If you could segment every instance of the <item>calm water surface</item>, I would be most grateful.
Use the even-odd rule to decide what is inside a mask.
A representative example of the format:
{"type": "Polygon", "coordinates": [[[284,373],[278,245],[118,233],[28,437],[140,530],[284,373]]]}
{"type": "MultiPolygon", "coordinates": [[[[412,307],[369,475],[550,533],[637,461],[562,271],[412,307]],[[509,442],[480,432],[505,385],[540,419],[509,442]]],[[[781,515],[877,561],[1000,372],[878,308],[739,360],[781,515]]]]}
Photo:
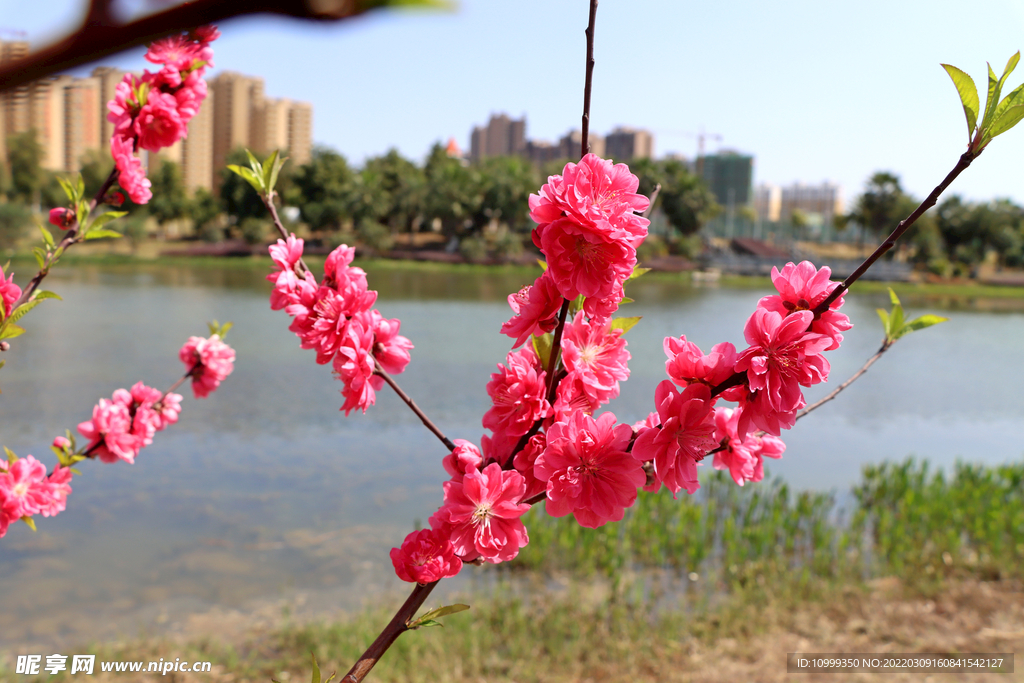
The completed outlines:
{"type": "MultiPolygon", "coordinates": [[[[15,342],[0,376],[0,440],[20,455],[34,454],[50,464],[49,442],[88,417],[97,399],[139,381],[166,388],[184,371],[176,352],[188,335],[205,335],[207,319],[233,320],[229,340],[237,351],[236,371],[211,398],[197,401],[187,392],[181,419],[143,451],[135,465],[85,462],[64,515],[40,520],[37,534],[17,524],[0,543],[0,654],[142,633],[191,632],[235,614],[279,614],[282,604],[322,613],[360,606],[366,597],[399,589],[386,553],[439,505],[443,449],[387,390],[367,413],[343,417],[338,383],[287,330],[287,315],[269,310],[263,269],[240,267],[159,266],[83,267],[55,271],[47,282],[65,301],[44,303],[26,319],[29,332],[15,342]]],[[[802,421],[786,437],[788,451],[770,470],[800,488],[847,490],[864,464],[916,455],[946,467],[958,459],[994,464],[1021,458],[1024,312],[937,308],[935,301],[910,300],[911,314],[940,313],[951,321],[903,340],[837,400],[802,421]]],[[[383,314],[402,319],[402,332],[414,342],[413,362],[398,380],[450,437],[480,441],[480,417],[488,406],[484,385],[511,342],[496,331],[511,314],[503,298],[530,279],[522,274],[441,273],[386,269],[370,274],[383,314]]],[[[720,340],[743,346],[742,326],[763,291],[695,287],[669,280],[650,278],[632,284],[625,314],[645,317],[628,335],[632,376],[611,408],[622,421],[636,421],[653,409],[653,388],[664,376],[663,337],[683,334],[706,350],[720,340]]],[[[882,334],[874,308],[888,304],[886,295],[851,295],[846,310],[856,324],[839,351],[831,354],[833,385],[850,376],[877,348],[882,334]]],[[[826,384],[808,392],[809,403],[831,390],[826,384]]]]}

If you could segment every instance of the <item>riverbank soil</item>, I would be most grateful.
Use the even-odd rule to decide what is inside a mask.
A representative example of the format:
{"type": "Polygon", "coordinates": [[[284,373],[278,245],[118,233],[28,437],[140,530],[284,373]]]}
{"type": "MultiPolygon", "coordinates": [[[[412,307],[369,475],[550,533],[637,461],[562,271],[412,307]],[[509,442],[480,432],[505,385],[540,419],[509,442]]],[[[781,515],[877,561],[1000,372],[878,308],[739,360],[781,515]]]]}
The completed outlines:
{"type": "MultiPolygon", "coordinates": [[[[787,674],[787,653],[868,653],[880,656],[896,653],[988,653],[1024,651],[1024,591],[1017,581],[958,580],[910,589],[894,578],[881,578],[862,586],[824,590],[815,597],[794,602],[772,596],[772,586],[763,586],[761,594],[735,598],[700,615],[666,614],[651,618],[649,608],[610,607],[606,590],[578,588],[572,598],[472,600],[473,610],[446,618],[447,627],[405,634],[368,679],[374,681],[430,681],[460,683],[530,681],[596,683],[620,681],[718,683],[745,681],[1017,681],[1024,680],[1024,661],[1017,661],[1015,674],[841,673],[787,674]]],[[[386,620],[385,612],[376,610],[329,624],[291,624],[285,615],[272,627],[265,616],[248,621],[240,614],[197,617],[179,640],[152,640],[80,650],[97,654],[97,661],[155,660],[160,657],[213,661],[211,673],[132,674],[95,672],[94,681],[172,681],[176,683],[269,681],[272,676],[283,683],[309,680],[309,651],[315,651],[325,676],[338,667],[346,667],[386,620]]],[[[14,674],[10,661],[0,680],[30,680],[14,674]]]]}

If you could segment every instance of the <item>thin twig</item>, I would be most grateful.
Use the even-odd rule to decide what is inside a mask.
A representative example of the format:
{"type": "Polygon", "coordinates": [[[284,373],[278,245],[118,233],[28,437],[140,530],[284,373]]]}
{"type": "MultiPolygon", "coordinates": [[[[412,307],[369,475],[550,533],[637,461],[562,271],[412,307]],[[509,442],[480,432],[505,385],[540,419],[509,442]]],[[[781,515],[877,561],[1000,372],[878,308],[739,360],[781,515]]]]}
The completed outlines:
{"type": "MultiPolygon", "coordinates": [[[[41,282],[48,274],[50,269],[56,260],[58,254],[62,255],[71,245],[81,241],[81,236],[78,231],[80,226],[76,223],[67,232],[47,259],[44,265],[26,285],[18,299],[10,306],[10,311],[14,311],[17,307],[29,301],[41,282]]],[[[115,167],[89,203],[90,213],[101,202],[109,189],[118,177],[118,171],[115,167]]]]}
{"type": "MultiPolygon", "coordinates": [[[[283,225],[276,210],[273,198],[276,193],[272,192],[263,196],[263,201],[271,215],[274,224],[282,238],[287,240],[291,234],[283,225]]],[[[311,271],[300,256],[297,265],[297,274],[301,277],[311,271]]]]}
{"type": "Polygon", "coordinates": [[[339,683],[361,683],[377,662],[401,634],[408,630],[408,622],[410,621],[437,584],[437,582],[426,584],[418,584],[387,626],[374,641],[339,683]]]}
{"type": "Polygon", "coordinates": [[[420,419],[425,426],[442,442],[449,451],[453,451],[456,447],[423,412],[416,404],[411,397],[409,397],[381,366],[375,357],[375,373],[384,379],[384,380],[420,419]]]}
{"type": "Polygon", "coordinates": [[[798,420],[833,399],[866,372],[891,346],[893,342],[885,339],[878,351],[870,358],[865,363],[858,371],[826,396],[798,413],[795,419],[798,420]]]}
{"type": "Polygon", "coordinates": [[[595,63],[594,54],[594,30],[598,0],[591,0],[588,26],[585,32],[587,49],[584,97],[584,106],[582,118],[581,145],[581,158],[589,152],[589,139],[590,109],[592,85],[592,76],[595,63]]]}
{"type": "Polygon", "coordinates": [[[649,204],[647,208],[642,215],[645,218],[649,218],[650,214],[651,214],[662,187],[660,183],[657,183],[649,199],[649,204]]]}
{"type": "Polygon", "coordinates": [[[981,152],[968,151],[961,155],[956,165],[947,175],[940,184],[936,186],[924,201],[906,218],[900,222],[896,228],[856,270],[838,286],[820,303],[813,310],[815,317],[819,316],[829,308],[830,304],[840,296],[870,268],[882,255],[895,246],[896,241],[930,208],[936,204],[938,198],[957,176],[964,171],[981,152]]]}

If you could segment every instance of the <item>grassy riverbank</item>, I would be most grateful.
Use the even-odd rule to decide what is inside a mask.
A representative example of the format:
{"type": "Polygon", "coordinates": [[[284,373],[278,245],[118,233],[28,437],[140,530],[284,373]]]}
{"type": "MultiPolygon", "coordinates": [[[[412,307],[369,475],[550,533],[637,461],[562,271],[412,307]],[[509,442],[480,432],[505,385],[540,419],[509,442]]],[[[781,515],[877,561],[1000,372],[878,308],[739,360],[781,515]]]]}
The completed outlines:
{"type": "MultiPolygon", "coordinates": [[[[739,488],[719,476],[708,479],[696,497],[642,496],[623,521],[597,530],[582,529],[569,518],[554,519],[532,512],[527,520],[532,542],[514,564],[466,571],[490,572],[492,589],[486,597],[464,596],[473,609],[444,619],[445,627],[405,634],[374,671],[371,681],[685,681],[786,680],[786,652],[1011,652],[1024,645],[1024,595],[1021,585],[1024,550],[1024,464],[989,467],[959,465],[950,473],[932,472],[926,465],[909,461],[866,469],[844,512],[830,494],[792,493],[779,481],[739,488]]],[[[217,629],[177,640],[153,639],[78,648],[102,661],[155,661],[159,658],[214,662],[211,674],[171,674],[175,681],[307,681],[310,651],[315,653],[325,672],[349,666],[388,620],[400,597],[330,623],[296,623],[283,613],[272,625],[251,627],[242,634],[222,640],[217,629]]],[[[96,676],[120,680],[155,680],[154,676],[121,673],[96,676]]],[[[0,668],[0,680],[31,680],[0,668]]],[[[888,677],[884,680],[919,680],[924,676],[888,677]]]]}

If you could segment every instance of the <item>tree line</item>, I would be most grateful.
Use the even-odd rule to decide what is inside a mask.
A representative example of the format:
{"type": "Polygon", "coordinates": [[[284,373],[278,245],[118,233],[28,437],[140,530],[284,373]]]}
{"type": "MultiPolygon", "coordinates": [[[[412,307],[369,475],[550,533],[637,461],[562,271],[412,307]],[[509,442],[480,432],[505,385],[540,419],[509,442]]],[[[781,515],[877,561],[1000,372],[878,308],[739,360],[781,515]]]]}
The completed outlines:
{"type": "MultiPolygon", "coordinates": [[[[359,168],[329,147],[316,147],[307,165],[286,165],[278,184],[283,205],[296,208],[283,213],[308,228],[311,239],[327,246],[355,240],[371,251],[387,251],[400,234],[433,233],[447,247],[473,260],[515,258],[529,242],[533,223],[529,217],[528,197],[551,175],[560,173],[568,160],[554,161],[539,168],[522,157],[493,157],[472,166],[452,156],[437,142],[420,165],[393,150],[369,159],[359,168]]],[[[965,275],[987,260],[1001,267],[1024,267],[1024,208],[1006,199],[971,203],[954,194],[921,218],[907,247],[909,259],[940,275],[965,275]]],[[[159,225],[183,220],[194,226],[193,235],[212,242],[235,236],[256,244],[272,238],[265,207],[248,183],[224,168],[216,194],[200,188],[189,196],[178,164],[157,159],[150,164],[153,199],[146,207],[133,207],[120,229],[135,240],[144,239],[149,217],[159,225]]],[[[705,184],[681,159],[639,159],[629,165],[640,180],[639,192],[651,197],[658,188],[654,209],[664,218],[652,224],[652,236],[643,247],[641,258],[673,252],[693,256],[702,248],[697,236],[704,224],[723,210],[705,184]]],[[[43,150],[32,131],[7,138],[7,161],[0,172],[0,248],[10,249],[37,220],[32,214],[65,202],[54,173],[42,168],[43,150]]],[[[846,215],[837,217],[838,227],[859,224],[872,239],[881,238],[916,207],[918,200],[906,192],[894,172],[874,173],[846,215]]],[[[108,154],[96,150],[85,154],[81,171],[87,193],[95,192],[114,166],[108,154]]],[[[233,150],[227,163],[246,165],[245,151],[233,150]]]]}

